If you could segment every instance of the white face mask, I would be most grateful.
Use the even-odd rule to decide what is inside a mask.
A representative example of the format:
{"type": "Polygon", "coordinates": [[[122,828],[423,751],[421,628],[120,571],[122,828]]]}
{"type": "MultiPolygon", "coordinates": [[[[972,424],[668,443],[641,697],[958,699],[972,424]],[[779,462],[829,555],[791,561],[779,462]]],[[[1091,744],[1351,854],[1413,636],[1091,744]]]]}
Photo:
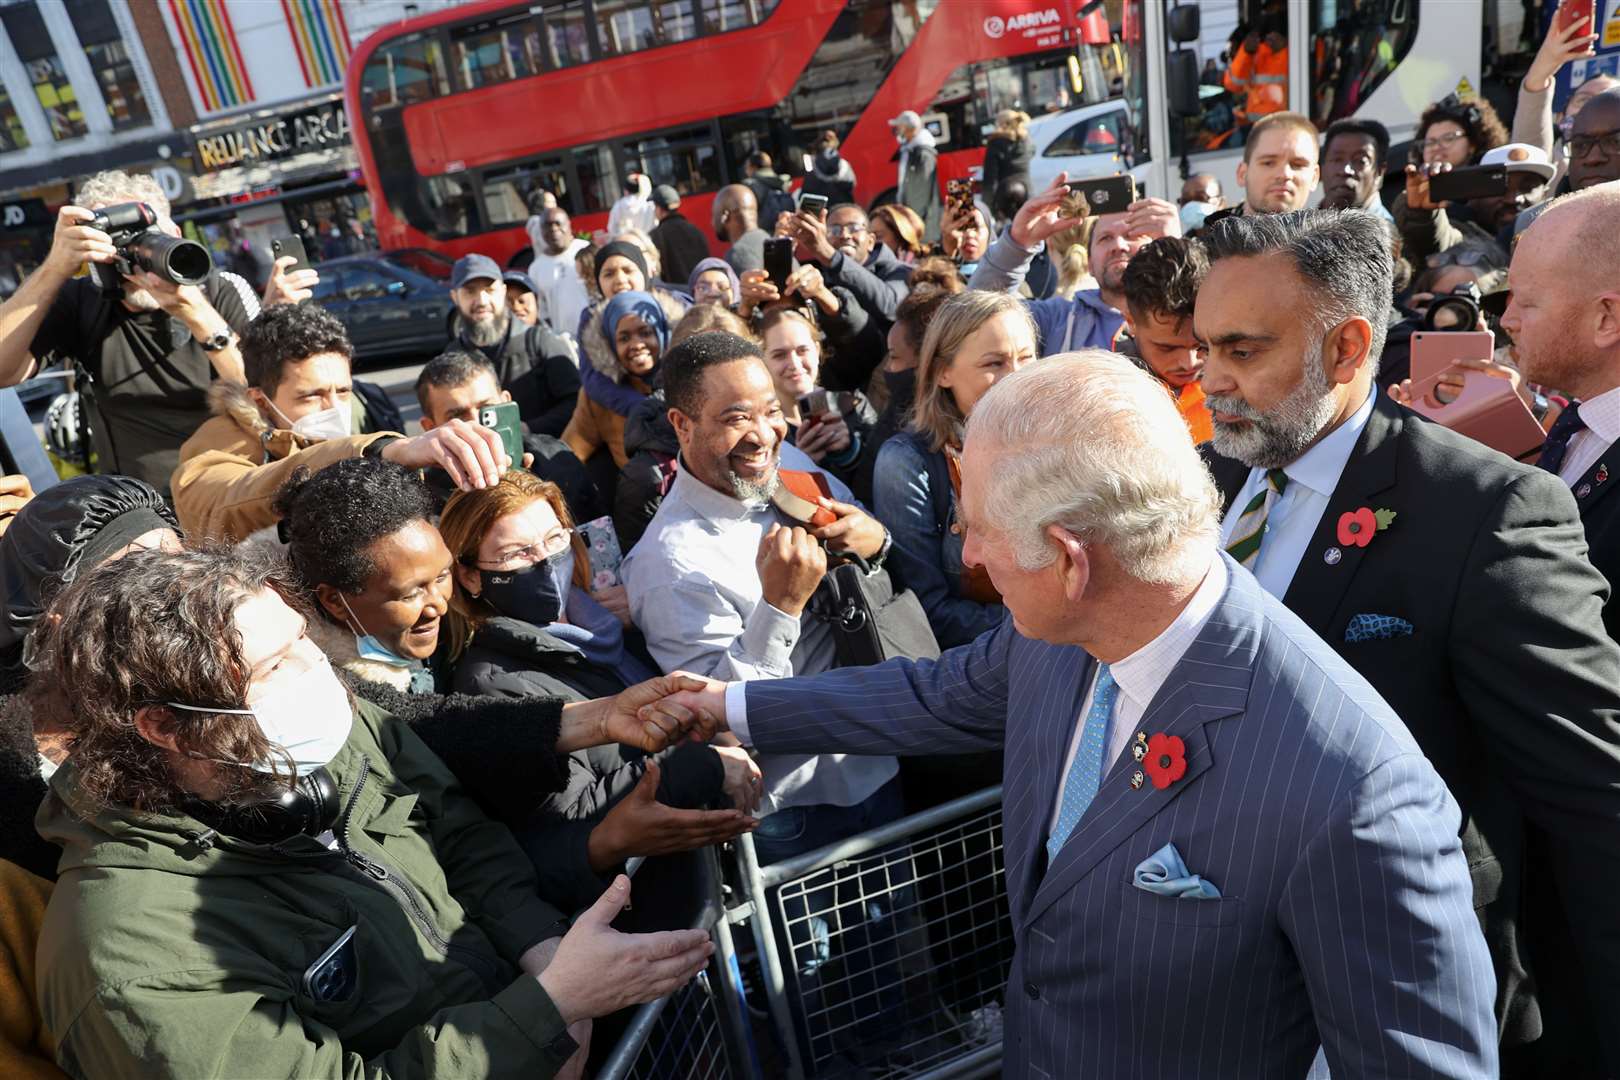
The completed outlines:
{"type": "MultiPolygon", "coordinates": [[[[168,702],[169,707],[190,712],[254,716],[266,740],[286,751],[301,777],[328,765],[347,741],[353,725],[353,712],[347,690],[323,655],[319,662],[261,698],[249,709],[223,709],[168,702]]],[[[275,768],[272,762],[251,763],[253,768],[268,772],[275,768]]]]}
{"type": "Polygon", "coordinates": [[[291,431],[309,441],[325,441],[349,436],[352,432],[352,410],[346,402],[334,406],[302,417],[296,421],[289,421],[285,413],[266,397],[265,401],[281,420],[291,431]]]}
{"type": "Polygon", "coordinates": [[[323,441],[347,437],[351,434],[352,420],[352,411],[345,403],[302,417],[291,425],[291,430],[296,434],[310,441],[323,441]]]}

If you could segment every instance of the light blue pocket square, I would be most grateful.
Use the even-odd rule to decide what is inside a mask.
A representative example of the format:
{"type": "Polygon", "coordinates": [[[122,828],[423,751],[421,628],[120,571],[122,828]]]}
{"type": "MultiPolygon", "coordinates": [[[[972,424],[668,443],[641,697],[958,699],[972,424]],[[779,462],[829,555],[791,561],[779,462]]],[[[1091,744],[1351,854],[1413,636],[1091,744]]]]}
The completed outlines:
{"type": "Polygon", "coordinates": [[[1133,883],[1136,887],[1158,895],[1175,898],[1206,899],[1221,899],[1221,893],[1213,883],[1189,872],[1173,843],[1168,843],[1135,867],[1133,883]]]}
{"type": "Polygon", "coordinates": [[[1347,626],[1344,637],[1345,643],[1355,643],[1365,641],[1390,639],[1412,635],[1414,631],[1413,625],[1407,620],[1394,616],[1363,613],[1352,617],[1347,626]]]}

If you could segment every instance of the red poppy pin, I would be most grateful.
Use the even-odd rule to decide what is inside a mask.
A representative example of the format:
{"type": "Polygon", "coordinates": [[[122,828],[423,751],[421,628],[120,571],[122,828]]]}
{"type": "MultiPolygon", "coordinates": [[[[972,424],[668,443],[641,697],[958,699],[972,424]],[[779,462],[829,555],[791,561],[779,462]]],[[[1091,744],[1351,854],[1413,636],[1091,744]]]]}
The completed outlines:
{"type": "Polygon", "coordinates": [[[1389,528],[1396,516],[1396,512],[1382,508],[1375,511],[1364,506],[1355,510],[1347,511],[1340,516],[1337,526],[1337,538],[1340,545],[1364,547],[1369,544],[1375,533],[1389,528]]]}
{"type": "Polygon", "coordinates": [[[1154,787],[1162,790],[1183,776],[1187,767],[1184,742],[1180,737],[1157,733],[1149,737],[1143,766],[1154,787]]]}

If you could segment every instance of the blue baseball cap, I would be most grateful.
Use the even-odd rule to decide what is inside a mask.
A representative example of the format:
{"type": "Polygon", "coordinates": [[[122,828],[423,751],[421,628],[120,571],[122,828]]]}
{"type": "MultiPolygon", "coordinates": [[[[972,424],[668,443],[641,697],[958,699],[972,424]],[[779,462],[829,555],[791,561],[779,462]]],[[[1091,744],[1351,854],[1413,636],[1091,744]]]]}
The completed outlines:
{"type": "Polygon", "coordinates": [[[512,269],[504,272],[501,279],[509,286],[516,286],[532,294],[538,294],[539,290],[530,276],[521,270],[512,269]]]}
{"type": "Polygon", "coordinates": [[[452,289],[459,289],[469,281],[482,279],[500,281],[503,277],[501,268],[492,258],[481,254],[471,254],[462,257],[456,261],[453,267],[450,284],[452,289]]]}

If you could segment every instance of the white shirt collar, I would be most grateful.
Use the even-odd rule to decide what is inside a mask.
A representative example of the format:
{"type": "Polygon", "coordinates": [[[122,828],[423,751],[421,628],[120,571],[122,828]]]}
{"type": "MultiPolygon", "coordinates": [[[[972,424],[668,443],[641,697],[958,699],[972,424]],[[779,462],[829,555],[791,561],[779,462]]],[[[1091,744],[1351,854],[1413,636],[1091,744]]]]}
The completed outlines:
{"type": "Polygon", "coordinates": [[[1620,385],[1579,403],[1580,417],[1588,429],[1603,442],[1612,443],[1620,439],[1620,385]]]}
{"type": "Polygon", "coordinates": [[[1337,486],[1344,467],[1370,417],[1377,389],[1375,385],[1356,412],[1331,432],[1319,440],[1295,461],[1285,466],[1284,470],[1291,483],[1298,483],[1323,496],[1330,496],[1337,486]]]}
{"type": "Polygon", "coordinates": [[[1123,692],[1145,711],[1161,687],[1213,613],[1227,588],[1228,573],[1224,560],[1218,555],[1212,557],[1209,570],[1195,593],[1173,622],[1152,640],[1110,666],[1112,676],[1123,692]]]}

